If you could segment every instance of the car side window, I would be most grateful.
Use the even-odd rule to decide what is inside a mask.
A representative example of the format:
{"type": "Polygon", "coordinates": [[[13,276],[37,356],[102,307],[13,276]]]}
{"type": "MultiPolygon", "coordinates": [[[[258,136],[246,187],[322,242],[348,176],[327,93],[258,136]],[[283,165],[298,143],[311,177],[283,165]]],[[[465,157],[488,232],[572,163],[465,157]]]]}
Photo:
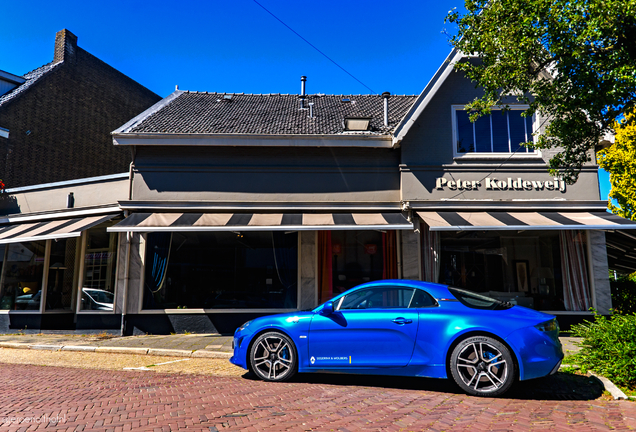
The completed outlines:
{"type": "Polygon", "coordinates": [[[345,296],[340,305],[339,310],[358,309],[398,308],[419,307],[422,306],[409,306],[413,301],[415,297],[415,291],[419,291],[412,288],[390,287],[382,287],[363,290],[359,290],[345,296]]]}
{"type": "Polygon", "coordinates": [[[408,308],[417,308],[435,306],[437,303],[431,295],[424,291],[416,288],[408,308]]]}

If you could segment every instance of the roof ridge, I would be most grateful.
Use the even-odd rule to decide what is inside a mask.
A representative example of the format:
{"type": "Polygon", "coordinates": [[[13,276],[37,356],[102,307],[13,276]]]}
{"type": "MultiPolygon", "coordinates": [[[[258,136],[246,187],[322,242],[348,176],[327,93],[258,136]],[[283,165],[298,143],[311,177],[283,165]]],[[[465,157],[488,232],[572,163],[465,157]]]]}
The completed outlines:
{"type": "Polygon", "coordinates": [[[23,77],[26,81],[9,92],[0,96],[0,107],[12,100],[16,98],[28,89],[43,77],[52,71],[58,66],[63,63],[63,61],[55,62],[52,61],[30,71],[21,76],[23,77]]]}

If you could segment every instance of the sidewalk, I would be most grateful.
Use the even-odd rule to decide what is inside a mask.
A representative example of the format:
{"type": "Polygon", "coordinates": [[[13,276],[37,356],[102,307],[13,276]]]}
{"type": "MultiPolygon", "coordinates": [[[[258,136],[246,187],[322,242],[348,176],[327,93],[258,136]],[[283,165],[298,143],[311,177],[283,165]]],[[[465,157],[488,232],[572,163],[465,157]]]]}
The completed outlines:
{"type": "MultiPolygon", "coordinates": [[[[73,351],[143,354],[173,356],[229,358],[232,354],[232,336],[224,336],[217,334],[186,334],[164,335],[147,335],[122,337],[105,334],[91,335],[82,335],[40,333],[36,334],[12,334],[0,335],[0,348],[22,348],[73,351]]],[[[578,338],[568,337],[560,337],[565,355],[572,354],[580,349],[576,344],[578,338]]]]}
{"type": "Polygon", "coordinates": [[[10,334],[0,335],[0,348],[13,348],[92,352],[141,354],[171,356],[192,357],[229,358],[232,354],[232,337],[213,334],[148,335],[120,337],[106,334],[90,335],[55,334],[40,333],[36,334],[10,334]]]}

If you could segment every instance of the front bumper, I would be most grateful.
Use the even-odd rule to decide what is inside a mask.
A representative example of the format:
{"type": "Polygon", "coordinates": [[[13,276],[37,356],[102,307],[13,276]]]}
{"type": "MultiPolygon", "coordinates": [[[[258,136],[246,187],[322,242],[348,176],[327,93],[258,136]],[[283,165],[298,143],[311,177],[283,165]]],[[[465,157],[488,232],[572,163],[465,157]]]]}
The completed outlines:
{"type": "Polygon", "coordinates": [[[248,368],[246,363],[247,355],[246,349],[248,344],[243,342],[245,341],[245,337],[239,333],[236,333],[232,342],[233,352],[233,356],[228,360],[233,364],[248,370],[248,368]]]}

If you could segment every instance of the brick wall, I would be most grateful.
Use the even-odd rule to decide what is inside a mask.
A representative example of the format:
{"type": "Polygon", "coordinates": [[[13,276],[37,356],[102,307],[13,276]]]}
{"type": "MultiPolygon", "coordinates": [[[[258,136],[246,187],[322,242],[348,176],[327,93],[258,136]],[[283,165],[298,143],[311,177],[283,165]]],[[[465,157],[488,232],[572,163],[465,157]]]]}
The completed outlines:
{"type": "Polygon", "coordinates": [[[162,98],[77,46],[77,38],[67,30],[61,30],[56,37],[54,60],[63,62],[36,82],[19,96],[0,106],[0,126],[10,130],[10,138],[0,138],[0,177],[9,188],[123,172],[127,172],[131,157],[129,149],[115,147],[112,142],[111,132],[162,98]]]}

